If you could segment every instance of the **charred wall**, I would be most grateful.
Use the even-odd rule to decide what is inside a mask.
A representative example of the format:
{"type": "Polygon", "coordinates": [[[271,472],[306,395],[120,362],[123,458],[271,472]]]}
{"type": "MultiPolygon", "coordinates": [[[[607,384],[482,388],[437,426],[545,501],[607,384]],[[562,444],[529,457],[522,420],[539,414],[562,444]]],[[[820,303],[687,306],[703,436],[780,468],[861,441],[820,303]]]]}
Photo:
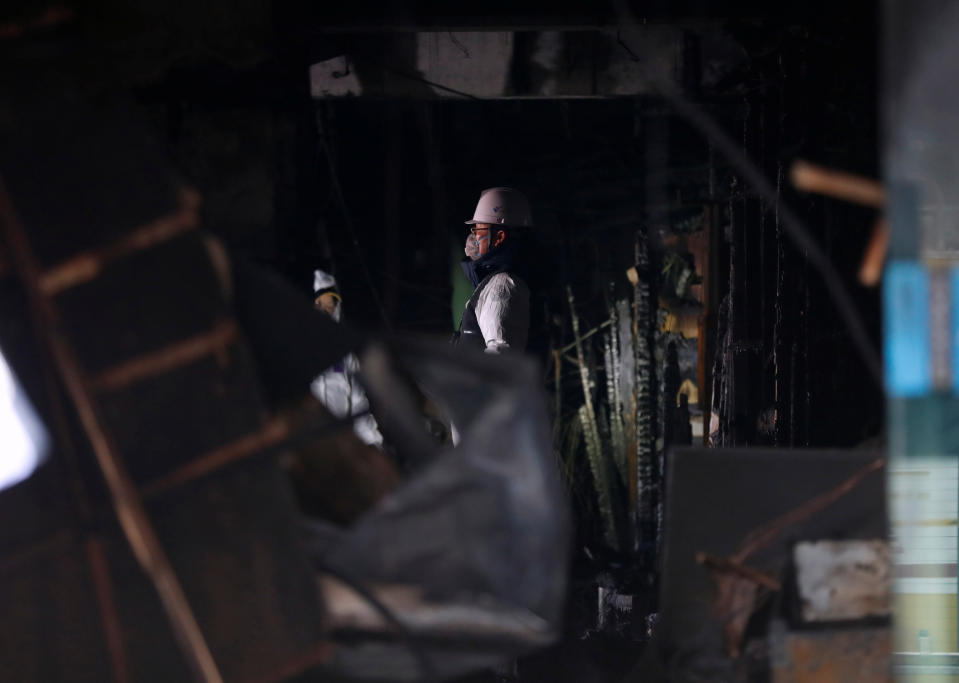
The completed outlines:
{"type": "MultiPolygon", "coordinates": [[[[835,308],[834,294],[826,289],[820,276],[785,236],[776,209],[735,176],[729,177],[728,202],[722,209],[725,250],[722,257],[728,277],[719,315],[713,407],[719,414],[718,445],[850,446],[879,432],[882,399],[852,345],[835,308]]],[[[759,163],[768,178],[775,178],[778,196],[798,211],[843,276],[878,340],[878,294],[857,284],[854,279],[875,216],[868,211],[837,202],[801,195],[789,188],[788,165],[796,158],[806,158],[873,176],[877,175],[876,140],[875,17],[861,16],[847,25],[849,40],[842,40],[842,27],[787,27],[746,34],[743,39],[754,51],[749,73],[743,74],[745,114],[732,130],[741,131],[744,151],[759,163]]]]}

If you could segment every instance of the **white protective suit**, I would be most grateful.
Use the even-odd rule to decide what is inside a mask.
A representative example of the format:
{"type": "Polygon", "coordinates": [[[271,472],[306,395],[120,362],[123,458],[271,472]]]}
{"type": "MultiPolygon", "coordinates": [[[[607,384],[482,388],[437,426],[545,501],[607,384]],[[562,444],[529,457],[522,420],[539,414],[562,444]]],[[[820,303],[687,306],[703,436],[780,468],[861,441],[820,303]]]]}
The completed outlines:
{"type": "MultiPolygon", "coordinates": [[[[358,362],[354,354],[350,353],[340,361],[329,368],[311,383],[311,393],[337,418],[345,418],[351,415],[359,415],[369,410],[369,404],[365,392],[356,377],[358,369],[358,362]]],[[[383,440],[374,417],[368,413],[354,419],[353,426],[355,434],[368,445],[381,446],[383,440]]]]}
{"type": "MultiPolygon", "coordinates": [[[[382,445],[383,439],[374,417],[369,412],[369,403],[364,390],[357,378],[359,363],[354,354],[350,353],[313,380],[311,384],[311,392],[335,417],[343,419],[349,416],[357,416],[353,422],[354,433],[367,444],[378,447],[382,445]]],[[[316,270],[314,281],[314,293],[324,291],[336,286],[335,279],[324,271],[316,270]]],[[[341,314],[341,304],[338,300],[331,318],[339,322],[341,314]]]]}

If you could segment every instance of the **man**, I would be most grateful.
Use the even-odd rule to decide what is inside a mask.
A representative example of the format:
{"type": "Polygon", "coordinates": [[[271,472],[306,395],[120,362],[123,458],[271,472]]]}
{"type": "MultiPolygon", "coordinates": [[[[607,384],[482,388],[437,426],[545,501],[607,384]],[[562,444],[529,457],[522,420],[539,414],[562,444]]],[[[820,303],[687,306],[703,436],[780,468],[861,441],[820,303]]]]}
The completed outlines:
{"type": "MultiPolygon", "coordinates": [[[[356,378],[358,370],[358,362],[355,356],[351,353],[318,376],[311,384],[311,392],[335,417],[342,418],[354,415],[354,432],[365,444],[380,447],[383,440],[374,417],[369,412],[369,404],[364,390],[356,378]]],[[[337,290],[336,282],[333,276],[321,270],[315,270],[314,275],[314,304],[317,309],[339,322],[341,315],[342,298],[337,290]]]]}
{"type": "Polygon", "coordinates": [[[482,191],[472,219],[464,222],[471,226],[465,249],[466,257],[460,264],[475,290],[466,305],[454,343],[484,350],[488,353],[500,353],[508,349],[522,351],[527,349],[530,327],[530,287],[528,283],[527,242],[524,230],[533,226],[529,204],[525,196],[517,190],[505,187],[496,187],[482,191]]]}

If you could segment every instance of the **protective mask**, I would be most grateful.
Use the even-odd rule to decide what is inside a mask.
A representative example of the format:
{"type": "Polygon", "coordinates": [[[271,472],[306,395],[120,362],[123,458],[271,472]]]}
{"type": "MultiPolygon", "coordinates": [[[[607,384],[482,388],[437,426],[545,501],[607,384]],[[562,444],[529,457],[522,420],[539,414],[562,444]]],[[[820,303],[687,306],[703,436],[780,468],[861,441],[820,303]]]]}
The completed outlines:
{"type": "Polygon", "coordinates": [[[482,255],[480,252],[480,242],[489,239],[489,235],[485,235],[480,238],[473,234],[467,236],[465,248],[464,250],[467,257],[475,261],[482,255]]]}

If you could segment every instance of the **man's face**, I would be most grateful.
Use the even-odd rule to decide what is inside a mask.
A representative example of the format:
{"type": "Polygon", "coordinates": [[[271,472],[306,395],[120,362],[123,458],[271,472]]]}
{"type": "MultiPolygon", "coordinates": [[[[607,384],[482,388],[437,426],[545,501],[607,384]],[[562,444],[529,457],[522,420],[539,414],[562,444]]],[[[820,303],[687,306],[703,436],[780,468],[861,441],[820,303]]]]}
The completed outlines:
{"type": "Polygon", "coordinates": [[[500,245],[505,238],[505,232],[502,230],[493,230],[491,235],[491,224],[477,223],[471,227],[470,232],[478,239],[479,255],[482,256],[488,253],[489,249],[500,245]]]}
{"type": "Polygon", "coordinates": [[[315,299],[314,305],[316,309],[332,317],[336,309],[337,298],[333,292],[326,292],[315,299]]]}

